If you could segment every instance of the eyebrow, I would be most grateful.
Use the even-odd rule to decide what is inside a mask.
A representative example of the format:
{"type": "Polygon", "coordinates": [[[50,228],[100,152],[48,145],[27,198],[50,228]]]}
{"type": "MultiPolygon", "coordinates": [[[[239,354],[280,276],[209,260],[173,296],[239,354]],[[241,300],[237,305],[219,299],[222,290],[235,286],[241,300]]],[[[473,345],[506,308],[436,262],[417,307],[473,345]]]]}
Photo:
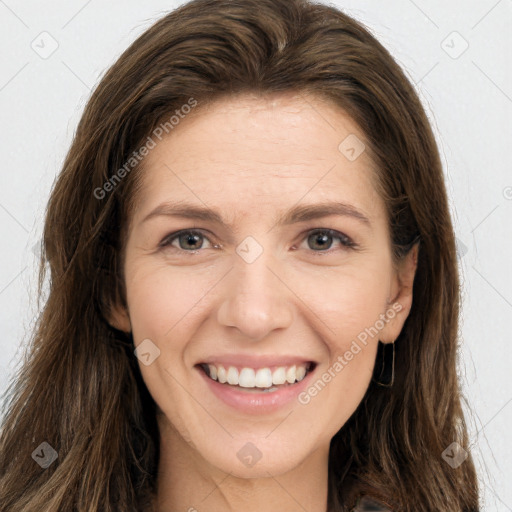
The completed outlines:
{"type": "MultiPolygon", "coordinates": [[[[288,225],[300,222],[308,221],[333,215],[350,217],[359,221],[371,229],[372,225],[368,217],[362,212],[353,206],[342,202],[331,201],[327,202],[314,204],[298,205],[283,213],[277,219],[276,225],[288,225]]],[[[142,219],[141,224],[153,218],[161,216],[172,216],[212,222],[223,225],[228,225],[217,211],[206,207],[199,206],[186,202],[165,202],[159,205],[146,216],[142,219]]]]}

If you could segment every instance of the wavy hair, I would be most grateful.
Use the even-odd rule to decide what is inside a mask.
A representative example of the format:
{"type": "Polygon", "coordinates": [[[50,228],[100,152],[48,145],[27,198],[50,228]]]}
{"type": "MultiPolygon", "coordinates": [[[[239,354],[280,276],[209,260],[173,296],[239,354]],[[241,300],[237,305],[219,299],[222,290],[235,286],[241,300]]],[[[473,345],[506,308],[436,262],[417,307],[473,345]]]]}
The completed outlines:
{"type": "Polygon", "coordinates": [[[123,269],[125,241],[145,161],[119,171],[160,124],[193,98],[198,108],[221,97],[248,92],[263,95],[291,92],[315,94],[344,109],[359,126],[367,138],[367,149],[376,165],[378,192],[386,204],[394,262],[399,262],[415,242],[420,244],[411,311],[395,344],[395,384],[388,389],[371,382],[359,407],[330,442],[328,493],[329,512],[351,511],[360,495],[370,496],[396,511],[473,512],[479,510],[477,480],[472,456],[454,470],[440,455],[454,441],[467,448],[468,438],[456,368],[460,295],[455,241],[439,153],[430,124],[415,89],[390,54],[364,26],[332,6],[300,0],[194,0],[163,16],[133,42],[105,74],[94,90],[86,106],[47,205],[39,274],[38,297],[48,276],[49,291],[30,339],[27,356],[6,391],[0,443],[0,512],[101,512],[145,510],[156,490],[159,445],[156,405],[142,380],[131,336],[114,329],[106,319],[114,304],[126,305],[123,269]],[[45,469],[35,463],[31,453],[46,441],[59,457],[45,469]]]}

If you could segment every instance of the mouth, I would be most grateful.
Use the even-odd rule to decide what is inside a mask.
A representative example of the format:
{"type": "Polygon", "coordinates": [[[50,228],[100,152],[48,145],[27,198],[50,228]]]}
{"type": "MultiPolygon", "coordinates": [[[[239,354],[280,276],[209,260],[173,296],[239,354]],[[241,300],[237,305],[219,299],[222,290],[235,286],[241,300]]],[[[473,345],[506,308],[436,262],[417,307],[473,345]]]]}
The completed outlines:
{"type": "Polygon", "coordinates": [[[233,389],[249,393],[274,393],[281,389],[294,386],[303,380],[309,373],[313,372],[316,367],[316,363],[312,361],[286,366],[272,366],[256,368],[246,367],[226,366],[221,364],[209,363],[201,363],[196,366],[211,380],[233,389]]]}

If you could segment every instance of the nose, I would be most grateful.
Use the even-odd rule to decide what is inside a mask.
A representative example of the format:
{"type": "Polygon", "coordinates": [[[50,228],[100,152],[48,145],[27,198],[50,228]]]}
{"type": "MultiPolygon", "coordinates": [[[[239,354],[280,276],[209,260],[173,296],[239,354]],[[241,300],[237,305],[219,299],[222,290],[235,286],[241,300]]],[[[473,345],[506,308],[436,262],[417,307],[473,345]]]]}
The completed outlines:
{"type": "Polygon", "coordinates": [[[220,325],[237,328],[245,339],[256,341],[263,339],[276,329],[283,329],[289,327],[293,320],[293,293],[287,285],[285,278],[268,251],[264,251],[254,262],[249,263],[240,257],[236,256],[233,270],[228,275],[222,291],[222,302],[218,310],[217,318],[220,325]]]}

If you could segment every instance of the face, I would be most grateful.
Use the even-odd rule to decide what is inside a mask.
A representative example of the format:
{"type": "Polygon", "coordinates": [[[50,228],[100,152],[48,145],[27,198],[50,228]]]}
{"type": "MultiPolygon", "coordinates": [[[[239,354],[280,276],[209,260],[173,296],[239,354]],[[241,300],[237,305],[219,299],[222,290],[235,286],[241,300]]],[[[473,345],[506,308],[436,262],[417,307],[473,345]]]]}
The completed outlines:
{"type": "Polygon", "coordinates": [[[281,474],[328,450],[330,440],[357,408],[369,385],[379,340],[393,343],[401,329],[411,306],[412,266],[394,269],[384,204],[374,189],[374,169],[368,151],[362,150],[365,136],[343,110],[316,97],[284,95],[263,98],[245,95],[216,102],[186,117],[146,155],[142,189],[130,224],[125,257],[125,272],[128,310],[115,310],[111,324],[133,334],[135,346],[140,344],[139,365],[146,385],[162,412],[158,426],[172,437],[176,452],[186,453],[193,460],[242,478],[281,474]],[[339,208],[330,211],[314,206],[328,204],[339,208]],[[192,206],[197,216],[186,215],[192,206]]]}

